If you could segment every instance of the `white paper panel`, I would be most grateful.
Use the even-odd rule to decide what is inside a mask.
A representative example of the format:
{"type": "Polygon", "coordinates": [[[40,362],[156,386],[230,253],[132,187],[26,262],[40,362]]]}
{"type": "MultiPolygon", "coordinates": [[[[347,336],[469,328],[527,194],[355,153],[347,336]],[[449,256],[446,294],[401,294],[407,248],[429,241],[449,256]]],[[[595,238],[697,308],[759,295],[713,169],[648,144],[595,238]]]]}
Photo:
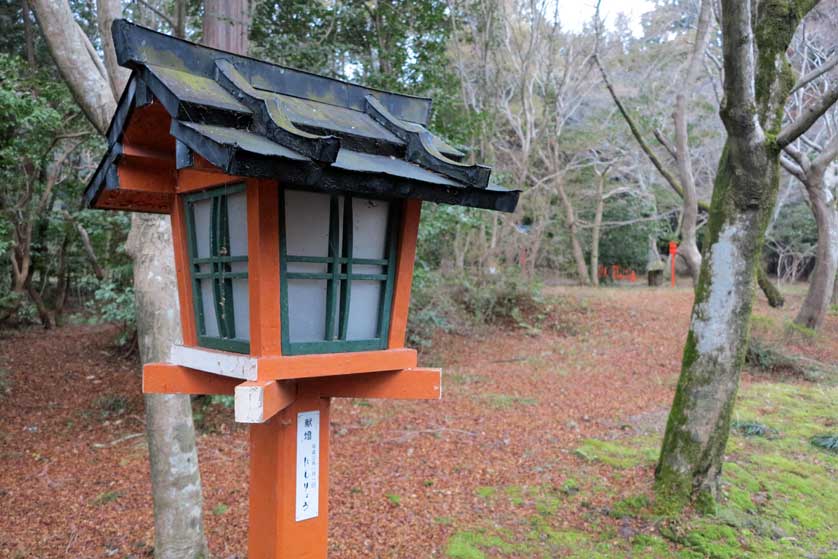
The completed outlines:
{"type": "Polygon", "coordinates": [[[384,267],[377,265],[366,265],[352,264],[352,274],[384,274],[384,267]]]}
{"type": "Polygon", "coordinates": [[[215,309],[212,281],[208,279],[199,280],[201,297],[203,308],[205,335],[210,336],[217,337],[219,334],[215,309]]]}
{"type": "Polygon", "coordinates": [[[378,314],[382,291],[383,282],[366,280],[360,281],[356,280],[351,282],[351,291],[349,309],[349,319],[347,331],[347,340],[369,339],[377,337],[378,314]]]}
{"type": "Polygon", "coordinates": [[[286,190],[285,195],[285,208],[286,254],[298,256],[328,256],[330,197],[324,194],[291,190],[286,190]]]}
{"type": "Polygon", "coordinates": [[[386,238],[389,207],[389,202],[383,201],[353,198],[353,258],[369,258],[380,259],[385,258],[386,238]]]}
{"type": "Polygon", "coordinates": [[[247,216],[246,193],[243,191],[227,196],[227,208],[231,256],[246,256],[248,253],[247,236],[247,216]]]}
{"type": "Polygon", "coordinates": [[[293,273],[326,273],[328,269],[327,265],[323,263],[311,263],[291,262],[287,263],[286,271],[293,273]]]}
{"type": "Polygon", "coordinates": [[[325,339],[326,280],[310,280],[288,279],[287,287],[288,295],[288,308],[289,324],[282,327],[289,327],[289,338],[291,342],[321,341],[325,339]]]}
{"type": "Polygon", "coordinates": [[[320,412],[316,411],[298,412],[297,421],[296,479],[295,518],[297,522],[317,517],[319,513],[319,485],[320,429],[320,412]]]}
{"type": "Polygon", "coordinates": [[[194,232],[197,246],[197,256],[200,258],[208,257],[210,253],[209,248],[209,240],[211,225],[211,221],[212,199],[202,199],[193,202],[193,218],[195,230],[194,232]]]}

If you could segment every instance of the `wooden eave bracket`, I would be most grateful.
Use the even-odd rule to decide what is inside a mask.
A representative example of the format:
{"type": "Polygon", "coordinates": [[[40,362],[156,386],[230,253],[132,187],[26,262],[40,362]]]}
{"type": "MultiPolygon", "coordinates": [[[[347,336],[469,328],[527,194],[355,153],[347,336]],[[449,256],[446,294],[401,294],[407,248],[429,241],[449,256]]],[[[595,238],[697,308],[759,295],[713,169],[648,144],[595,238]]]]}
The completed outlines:
{"type": "Polygon", "coordinates": [[[450,159],[440,152],[434,145],[431,133],[421,125],[399,120],[393,115],[372,95],[367,95],[365,111],[371,118],[380,124],[400,139],[407,145],[406,154],[406,159],[450,178],[463,182],[468,186],[481,189],[487,188],[492,168],[477,164],[466,164],[450,159]]]}
{"type": "Polygon", "coordinates": [[[247,381],[236,386],[234,392],[234,405],[235,421],[241,423],[263,423],[293,403],[297,396],[297,387],[294,381],[281,382],[271,380],[269,381],[247,381]]]}
{"type": "Polygon", "coordinates": [[[255,114],[254,124],[258,132],[263,133],[272,140],[320,163],[332,164],[336,160],[340,147],[340,140],[334,136],[323,136],[309,133],[298,128],[293,124],[276,98],[262,94],[252,87],[230,61],[222,59],[216,60],[216,82],[255,114]]]}

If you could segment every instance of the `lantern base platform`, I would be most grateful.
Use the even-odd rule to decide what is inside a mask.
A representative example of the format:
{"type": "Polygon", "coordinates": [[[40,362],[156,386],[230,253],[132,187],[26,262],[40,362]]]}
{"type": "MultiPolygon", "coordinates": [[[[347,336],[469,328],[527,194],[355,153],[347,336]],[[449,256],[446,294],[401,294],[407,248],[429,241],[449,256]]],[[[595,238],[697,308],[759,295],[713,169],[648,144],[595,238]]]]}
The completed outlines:
{"type": "Polygon", "coordinates": [[[143,393],[185,394],[218,394],[235,396],[235,416],[238,423],[263,423],[295,402],[300,394],[313,395],[320,398],[337,397],[375,399],[441,399],[441,369],[410,368],[395,370],[313,377],[288,380],[271,379],[248,381],[169,363],[150,363],[143,367],[143,393]]]}
{"type": "Polygon", "coordinates": [[[288,356],[255,356],[176,344],[171,347],[170,360],[172,364],[231,378],[243,380],[286,380],[350,374],[411,369],[417,367],[417,353],[415,349],[402,348],[368,351],[288,356]]]}

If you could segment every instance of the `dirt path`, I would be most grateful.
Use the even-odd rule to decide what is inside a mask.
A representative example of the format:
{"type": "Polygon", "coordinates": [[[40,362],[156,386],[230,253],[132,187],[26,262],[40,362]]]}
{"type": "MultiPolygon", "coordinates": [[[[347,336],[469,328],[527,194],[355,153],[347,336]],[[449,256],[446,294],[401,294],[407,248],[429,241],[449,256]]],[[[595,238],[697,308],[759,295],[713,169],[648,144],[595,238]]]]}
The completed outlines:
{"type": "MultiPolygon", "coordinates": [[[[489,328],[467,335],[439,335],[435,351],[422,357],[422,365],[444,367],[444,396],[441,402],[336,401],[333,414],[330,558],[443,558],[447,541],[457,528],[505,514],[504,505],[488,501],[485,495],[498,487],[564,486],[582,469],[594,480],[603,465],[587,461],[574,450],[588,437],[608,438],[625,432],[654,433],[662,425],[676,380],[692,296],[689,290],[608,289],[599,291],[557,288],[558,302],[546,319],[528,329],[489,328]]],[[[0,496],[0,557],[150,557],[153,537],[146,450],[142,432],[142,397],[137,365],[112,356],[108,349],[112,328],[74,326],[47,333],[41,330],[2,334],[0,341],[0,496]]],[[[209,411],[199,443],[209,543],[215,557],[245,557],[247,505],[247,431],[232,423],[232,411],[216,406],[209,411]]],[[[610,497],[648,491],[652,474],[649,466],[628,469],[617,479],[608,479],[610,497]]],[[[568,509],[562,522],[575,529],[590,529],[584,516],[568,509]]],[[[598,506],[595,496],[583,506],[598,506]]],[[[838,328],[832,318],[827,328],[838,328]]]]}

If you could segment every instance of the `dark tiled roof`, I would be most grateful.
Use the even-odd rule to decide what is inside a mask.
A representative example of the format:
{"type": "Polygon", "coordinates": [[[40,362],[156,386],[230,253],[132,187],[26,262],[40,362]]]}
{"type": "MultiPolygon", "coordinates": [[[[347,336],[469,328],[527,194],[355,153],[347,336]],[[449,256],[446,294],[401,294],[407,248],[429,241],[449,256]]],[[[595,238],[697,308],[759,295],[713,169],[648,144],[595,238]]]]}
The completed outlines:
{"type": "Polygon", "coordinates": [[[108,131],[108,151],[85,192],[85,203],[93,206],[103,191],[119,189],[118,165],[122,154],[122,140],[133,110],[157,99],[171,118],[170,134],[176,139],[178,168],[190,167],[194,153],[232,175],[281,179],[283,184],[325,191],[350,191],[382,196],[404,197],[513,212],[519,193],[490,184],[490,168],[461,162],[464,154],[427,130],[431,100],[376,90],[197,45],[118,20],[114,24],[113,31],[119,63],[134,71],[108,131]]]}

